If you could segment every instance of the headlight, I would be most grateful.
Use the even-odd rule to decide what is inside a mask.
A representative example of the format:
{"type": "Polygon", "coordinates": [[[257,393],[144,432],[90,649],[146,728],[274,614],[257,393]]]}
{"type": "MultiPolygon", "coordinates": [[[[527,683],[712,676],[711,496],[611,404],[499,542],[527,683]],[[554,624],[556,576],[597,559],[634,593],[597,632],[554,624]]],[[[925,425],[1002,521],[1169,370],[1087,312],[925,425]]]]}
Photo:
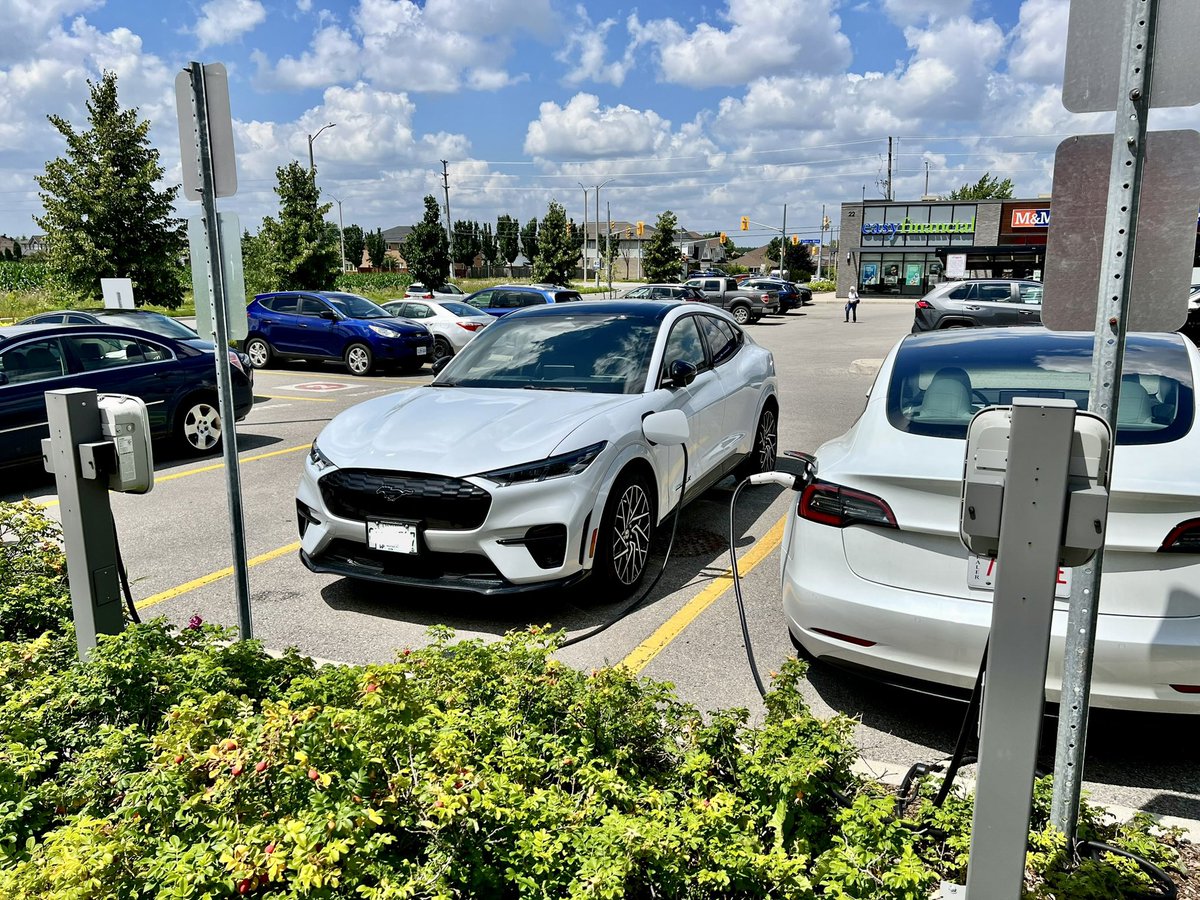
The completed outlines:
{"type": "Polygon", "coordinates": [[[318,472],[322,472],[328,468],[333,467],[333,463],[321,452],[315,439],[311,446],[308,457],[311,464],[315,467],[318,472]]]}
{"type": "Polygon", "coordinates": [[[605,440],[587,447],[532,463],[481,473],[478,477],[486,478],[502,486],[528,482],[543,481],[554,478],[577,475],[585,471],[608,444],[605,440]]]}
{"type": "Polygon", "coordinates": [[[372,324],[368,326],[369,330],[375,334],[387,338],[392,338],[401,337],[400,333],[393,330],[372,324]]]}

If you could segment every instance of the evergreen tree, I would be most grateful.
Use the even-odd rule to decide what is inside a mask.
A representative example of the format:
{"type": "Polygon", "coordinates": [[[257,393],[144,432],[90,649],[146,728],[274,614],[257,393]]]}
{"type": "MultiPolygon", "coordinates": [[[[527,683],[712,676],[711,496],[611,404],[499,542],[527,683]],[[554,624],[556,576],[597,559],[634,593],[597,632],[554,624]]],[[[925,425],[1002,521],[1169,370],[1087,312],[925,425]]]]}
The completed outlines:
{"type": "MultiPolygon", "coordinates": [[[[278,183],[275,190],[281,201],[278,220],[270,217],[264,218],[260,234],[268,241],[274,255],[274,267],[277,274],[276,290],[331,290],[340,268],[337,261],[340,249],[331,241],[331,234],[323,217],[330,210],[331,204],[319,204],[319,190],[316,185],[314,175],[297,161],[276,169],[278,183]]],[[[336,241],[336,225],[333,230],[332,240],[336,241]]]]}
{"type": "Polygon", "coordinates": [[[14,260],[21,260],[23,256],[23,252],[22,247],[20,243],[14,240],[14,244],[12,249],[14,260]]]}
{"type": "Polygon", "coordinates": [[[671,211],[667,210],[659,215],[656,221],[653,234],[643,243],[643,277],[648,281],[654,283],[674,283],[679,280],[681,273],[680,253],[676,240],[677,219],[671,211]]]}
{"type": "Polygon", "coordinates": [[[451,260],[447,236],[440,220],[440,208],[435,198],[430,194],[424,198],[425,213],[421,221],[415,225],[403,242],[400,251],[407,264],[414,281],[420,282],[432,288],[441,285],[446,281],[450,267],[451,260]]]}
{"type": "Polygon", "coordinates": [[[505,214],[498,217],[496,231],[499,254],[509,268],[509,274],[511,278],[511,268],[519,253],[519,242],[520,228],[518,220],[505,214]]]}
{"type": "MultiPolygon", "coordinates": [[[[807,246],[802,244],[791,244],[790,239],[785,251],[783,271],[780,276],[793,281],[809,281],[815,272],[815,263],[807,246]]],[[[775,237],[767,245],[767,260],[772,263],[771,268],[778,267],[779,258],[780,238],[775,237]]]]}
{"type": "Polygon", "coordinates": [[[5,261],[13,261],[13,254],[11,248],[5,247],[3,252],[2,259],[5,261]]]}
{"type": "Polygon", "coordinates": [[[538,250],[538,234],[539,226],[536,217],[530,219],[528,223],[520,230],[521,246],[521,251],[531,263],[537,254],[538,250]]]}
{"type": "Polygon", "coordinates": [[[372,268],[382,271],[387,258],[387,245],[381,230],[377,228],[375,232],[368,234],[365,238],[365,245],[372,268]]]}
{"type": "Polygon", "coordinates": [[[183,298],[183,270],[180,261],[185,251],[185,237],[172,208],[179,186],[158,190],[155,185],[164,175],[157,150],[148,143],[149,121],[140,119],[136,108],[122,110],[117,99],[117,74],[105,71],[99,83],[89,82],[88,129],[77,131],[68,121],[54,114],[47,117],[66,142],[66,154],[47,163],[44,174],[36,178],[45,214],[34,219],[45,233],[48,245],[47,262],[66,287],[80,299],[101,299],[100,278],[123,277],[132,279],[136,302],[178,307],[183,298]]]}
{"type": "Polygon", "coordinates": [[[460,220],[455,222],[451,247],[451,255],[455,263],[468,269],[472,266],[481,248],[478,233],[478,223],[460,220]]]}
{"type": "Polygon", "coordinates": [[[492,268],[498,259],[499,248],[490,223],[484,222],[479,232],[480,242],[480,251],[487,267],[487,273],[490,278],[492,268]]]}
{"type": "Polygon", "coordinates": [[[1009,199],[1013,196],[1014,187],[1011,179],[1007,178],[1000,180],[990,176],[990,172],[985,172],[981,178],[973,185],[968,183],[952,191],[943,199],[952,200],[1009,199]]]}
{"type": "Polygon", "coordinates": [[[356,268],[361,264],[365,247],[365,236],[363,230],[360,226],[352,224],[343,229],[343,238],[347,260],[356,268]]]}
{"type": "Polygon", "coordinates": [[[567,220],[564,207],[552,200],[538,230],[537,252],[533,260],[533,280],[537,282],[567,285],[578,263],[579,256],[567,220]]]}

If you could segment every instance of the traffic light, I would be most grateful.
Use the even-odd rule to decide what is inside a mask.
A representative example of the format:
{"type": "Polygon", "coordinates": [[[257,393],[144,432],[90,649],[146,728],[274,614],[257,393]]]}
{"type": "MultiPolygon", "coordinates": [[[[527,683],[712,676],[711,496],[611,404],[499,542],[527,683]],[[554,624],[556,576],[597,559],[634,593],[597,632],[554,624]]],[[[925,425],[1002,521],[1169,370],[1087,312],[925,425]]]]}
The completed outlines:
{"type": "Polygon", "coordinates": [[[615,222],[613,220],[609,220],[609,230],[611,231],[613,230],[615,226],[615,222]]]}
{"type": "Polygon", "coordinates": [[[642,237],[644,234],[644,227],[645,229],[644,221],[638,221],[636,224],[636,232],[638,237],[642,237]]]}
{"type": "Polygon", "coordinates": [[[633,234],[633,226],[627,226],[625,230],[626,238],[631,238],[633,234]]]}
{"type": "Polygon", "coordinates": [[[799,239],[798,235],[791,235],[791,242],[793,246],[794,246],[799,244],[799,239]]]}
{"type": "Polygon", "coordinates": [[[830,230],[830,220],[827,215],[823,217],[822,230],[830,230]]]}
{"type": "Polygon", "coordinates": [[[749,227],[750,221],[748,216],[741,216],[740,223],[740,227],[742,231],[748,231],[749,227]]]}
{"type": "Polygon", "coordinates": [[[723,246],[727,241],[727,235],[724,231],[719,234],[719,241],[723,246]]]}

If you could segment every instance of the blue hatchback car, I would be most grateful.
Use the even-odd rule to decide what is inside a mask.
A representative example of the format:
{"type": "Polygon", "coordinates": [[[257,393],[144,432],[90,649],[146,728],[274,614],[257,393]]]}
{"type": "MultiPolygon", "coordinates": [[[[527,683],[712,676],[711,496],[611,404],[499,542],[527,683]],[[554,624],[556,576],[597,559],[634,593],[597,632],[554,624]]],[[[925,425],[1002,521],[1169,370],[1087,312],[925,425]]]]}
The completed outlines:
{"type": "Polygon", "coordinates": [[[554,303],[574,302],[582,300],[582,296],[576,290],[556,285],[535,285],[500,285],[478,291],[465,298],[467,304],[497,317],[501,317],[518,309],[554,303]]]}
{"type": "MultiPolygon", "coordinates": [[[[222,432],[218,406],[213,344],[198,337],[179,339],[135,329],[109,325],[37,324],[0,327],[0,466],[29,463],[41,459],[41,440],[49,435],[44,392],[64,388],[89,387],[101,393],[121,393],[140,397],[147,405],[153,438],[174,440],[188,453],[205,453],[217,450],[222,432]]],[[[253,376],[230,350],[231,374],[236,419],[244,417],[253,407],[253,376]]]]}
{"type": "Polygon", "coordinates": [[[248,332],[243,348],[254,368],[265,368],[273,359],[342,360],[353,375],[368,375],[377,366],[394,366],[407,373],[414,373],[432,358],[433,337],[424,326],[397,318],[377,304],[361,296],[338,292],[283,291],[257,295],[247,308],[248,332]]]}

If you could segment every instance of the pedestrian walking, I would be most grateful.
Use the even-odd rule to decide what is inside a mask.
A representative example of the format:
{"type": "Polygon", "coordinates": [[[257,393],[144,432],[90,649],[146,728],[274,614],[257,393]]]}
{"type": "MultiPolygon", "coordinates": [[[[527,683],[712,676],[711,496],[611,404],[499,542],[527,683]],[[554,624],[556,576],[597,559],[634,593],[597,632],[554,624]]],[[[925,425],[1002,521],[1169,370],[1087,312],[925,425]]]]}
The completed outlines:
{"type": "Polygon", "coordinates": [[[845,322],[857,322],[857,307],[860,300],[856,286],[851,286],[848,293],[848,297],[845,306],[845,322]]]}

